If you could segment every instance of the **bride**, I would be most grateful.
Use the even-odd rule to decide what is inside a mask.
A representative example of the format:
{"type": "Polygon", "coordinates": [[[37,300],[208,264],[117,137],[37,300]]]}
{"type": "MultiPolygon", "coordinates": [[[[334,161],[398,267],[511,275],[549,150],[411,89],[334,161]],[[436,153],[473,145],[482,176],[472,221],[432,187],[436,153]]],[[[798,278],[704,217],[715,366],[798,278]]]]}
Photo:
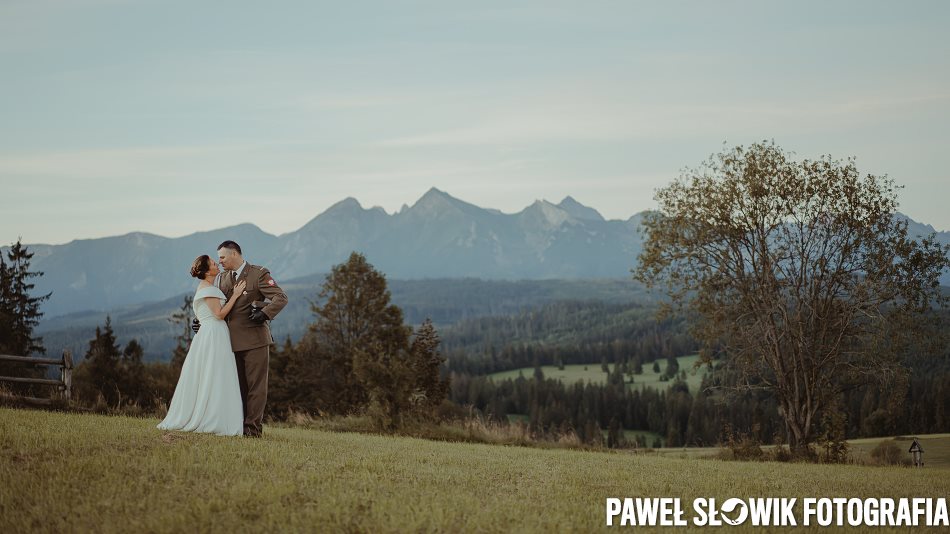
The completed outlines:
{"type": "Polygon", "coordinates": [[[231,299],[225,303],[225,296],[213,283],[219,271],[215,262],[206,254],[195,259],[190,274],[201,281],[193,298],[193,309],[202,326],[193,339],[189,349],[166,418],[156,427],[165,430],[179,430],[239,436],[243,434],[244,417],[239,383],[234,355],[232,351],[228,326],[224,320],[247,285],[243,280],[236,285],[231,299]]]}

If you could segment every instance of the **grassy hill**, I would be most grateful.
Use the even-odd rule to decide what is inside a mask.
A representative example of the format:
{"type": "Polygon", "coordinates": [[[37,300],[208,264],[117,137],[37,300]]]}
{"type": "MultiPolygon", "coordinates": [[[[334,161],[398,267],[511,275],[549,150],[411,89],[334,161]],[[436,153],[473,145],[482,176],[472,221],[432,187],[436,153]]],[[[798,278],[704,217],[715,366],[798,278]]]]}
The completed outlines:
{"type": "MultiPolygon", "coordinates": [[[[564,366],[563,370],[555,366],[541,366],[544,377],[556,379],[566,384],[573,384],[579,381],[596,384],[604,384],[607,380],[607,374],[602,369],[600,364],[572,364],[564,366]]],[[[665,370],[666,361],[660,360],[661,372],[657,373],[653,371],[652,364],[644,364],[643,373],[635,376],[633,383],[627,385],[632,389],[641,389],[649,387],[659,390],[665,389],[672,385],[670,381],[661,381],[660,378],[665,370]]],[[[677,357],[680,370],[686,372],[686,382],[691,392],[696,392],[708,367],[693,368],[699,357],[698,355],[677,357]]],[[[526,378],[532,378],[534,371],[533,367],[518,369],[494,373],[489,376],[496,381],[508,379],[516,379],[520,374],[526,378]]],[[[610,365],[610,370],[614,370],[615,365],[610,365]]]]}
{"type": "Polygon", "coordinates": [[[684,457],[506,447],[287,428],[268,428],[262,441],[157,431],[155,419],[80,415],[0,408],[0,532],[269,531],[597,531],[605,528],[605,500],[609,497],[646,496],[715,497],[721,502],[730,497],[775,496],[940,497],[950,493],[950,478],[945,470],[730,462],[684,457]]]}

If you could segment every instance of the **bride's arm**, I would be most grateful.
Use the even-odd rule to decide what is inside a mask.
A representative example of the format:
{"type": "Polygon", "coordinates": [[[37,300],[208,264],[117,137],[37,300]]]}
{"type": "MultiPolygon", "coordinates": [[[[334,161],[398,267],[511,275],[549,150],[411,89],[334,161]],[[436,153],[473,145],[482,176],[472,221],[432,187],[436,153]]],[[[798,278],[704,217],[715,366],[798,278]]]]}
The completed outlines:
{"type": "Polygon", "coordinates": [[[205,297],[207,304],[214,315],[219,319],[223,320],[230,312],[236,301],[243,293],[243,291],[246,286],[246,282],[242,280],[234,289],[231,297],[223,307],[220,304],[220,299],[216,297],[205,297]]]}

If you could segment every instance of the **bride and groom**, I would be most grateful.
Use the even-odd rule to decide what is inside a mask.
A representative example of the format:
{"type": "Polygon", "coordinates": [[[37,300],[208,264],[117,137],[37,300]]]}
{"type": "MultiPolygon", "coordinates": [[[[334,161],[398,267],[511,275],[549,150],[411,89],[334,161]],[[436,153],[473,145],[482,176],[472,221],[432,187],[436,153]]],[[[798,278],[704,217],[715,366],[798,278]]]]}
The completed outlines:
{"type": "Polygon", "coordinates": [[[217,250],[222,270],[218,269],[216,262],[208,255],[199,256],[192,265],[191,275],[200,280],[193,302],[197,330],[187,354],[167,415],[157,427],[164,430],[178,430],[253,437],[261,437],[263,417],[266,402],[269,355],[269,346],[273,341],[268,324],[287,304],[287,297],[266,268],[247,263],[243,258],[240,246],[233,241],[224,241],[217,250]]]}

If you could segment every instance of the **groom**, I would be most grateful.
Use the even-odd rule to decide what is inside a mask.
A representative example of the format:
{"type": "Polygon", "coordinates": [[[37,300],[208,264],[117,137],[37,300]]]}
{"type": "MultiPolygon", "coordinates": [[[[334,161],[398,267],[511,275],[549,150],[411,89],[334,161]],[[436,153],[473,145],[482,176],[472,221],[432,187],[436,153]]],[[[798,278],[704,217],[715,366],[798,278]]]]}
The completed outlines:
{"type": "Polygon", "coordinates": [[[266,402],[269,359],[269,347],[273,340],[268,324],[284,307],[288,301],[287,296],[272,277],[267,268],[247,263],[243,258],[241,248],[236,242],[228,240],[220,244],[217,251],[222,270],[216,283],[229,300],[235,286],[241,280],[246,280],[246,287],[226,319],[230,333],[231,342],[236,361],[244,414],[244,435],[248,437],[261,437],[263,416],[266,402]],[[251,305],[258,303],[261,307],[251,305]]]}

